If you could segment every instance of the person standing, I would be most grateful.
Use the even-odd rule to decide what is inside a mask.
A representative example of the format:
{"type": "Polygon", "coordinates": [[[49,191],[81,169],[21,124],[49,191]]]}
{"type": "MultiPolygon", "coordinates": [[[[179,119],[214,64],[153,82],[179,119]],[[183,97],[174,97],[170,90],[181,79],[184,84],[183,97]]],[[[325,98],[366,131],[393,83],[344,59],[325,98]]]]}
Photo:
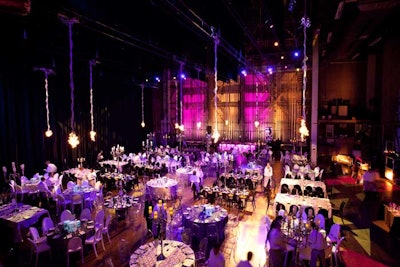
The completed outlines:
{"type": "Polygon", "coordinates": [[[196,200],[200,191],[200,179],[197,175],[196,171],[193,171],[189,179],[190,181],[193,194],[193,199],[196,200]]]}
{"type": "Polygon", "coordinates": [[[317,260],[319,260],[320,264],[319,266],[325,267],[326,266],[325,257],[325,249],[327,246],[326,240],[324,236],[319,230],[317,225],[313,222],[312,221],[311,225],[313,229],[310,234],[308,240],[309,243],[312,250],[311,249],[311,254],[310,267],[316,267],[317,260]]]}
{"type": "Polygon", "coordinates": [[[264,192],[267,192],[269,188],[270,190],[271,185],[271,181],[273,174],[273,170],[271,165],[268,161],[264,169],[264,180],[263,182],[264,192]]]}
{"type": "Polygon", "coordinates": [[[281,225],[283,218],[279,215],[271,224],[271,228],[267,235],[267,240],[269,243],[269,256],[272,262],[272,266],[279,266],[277,267],[283,266],[284,262],[284,257],[286,250],[286,245],[287,243],[281,231],[281,225]]]}
{"type": "Polygon", "coordinates": [[[213,246],[213,248],[210,252],[210,254],[207,262],[207,266],[210,267],[225,267],[225,260],[223,255],[220,251],[220,245],[217,243],[216,242],[213,246]]]}
{"type": "Polygon", "coordinates": [[[152,230],[152,222],[151,215],[149,211],[149,209],[150,205],[152,208],[153,206],[152,200],[150,195],[146,195],[146,199],[144,205],[144,217],[146,221],[147,227],[148,230],[152,230]]]}
{"type": "Polygon", "coordinates": [[[247,254],[247,258],[246,260],[242,260],[238,263],[236,267],[252,267],[252,264],[250,263],[252,259],[253,255],[254,254],[250,251],[249,250],[247,254]]]}

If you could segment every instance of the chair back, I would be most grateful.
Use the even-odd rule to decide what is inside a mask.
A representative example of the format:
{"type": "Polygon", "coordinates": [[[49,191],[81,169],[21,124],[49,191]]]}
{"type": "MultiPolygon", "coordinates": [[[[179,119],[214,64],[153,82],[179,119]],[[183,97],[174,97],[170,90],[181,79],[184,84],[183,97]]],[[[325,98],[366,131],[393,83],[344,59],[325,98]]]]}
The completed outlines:
{"type": "Polygon", "coordinates": [[[105,223],[104,228],[108,230],[108,228],[111,222],[112,216],[109,214],[108,214],[105,220],[105,223]]]}
{"type": "Polygon", "coordinates": [[[91,212],[89,208],[84,208],[81,213],[80,216],[81,221],[83,219],[91,220],[92,219],[91,212]]]}
{"type": "Polygon", "coordinates": [[[73,190],[74,186],[75,188],[75,183],[71,181],[70,180],[67,184],[67,189],[69,190],[73,190]]]}
{"type": "Polygon", "coordinates": [[[83,248],[82,240],[81,238],[76,236],[77,237],[73,237],[68,241],[67,248],[68,253],[70,253],[82,250],[83,248]]]}
{"type": "Polygon", "coordinates": [[[329,232],[328,236],[332,242],[338,242],[340,239],[340,224],[335,223],[335,224],[332,225],[329,232]]]}
{"type": "Polygon", "coordinates": [[[67,209],[63,211],[60,216],[60,221],[63,222],[67,220],[73,220],[74,218],[74,217],[71,211],[67,209]]]}
{"type": "Polygon", "coordinates": [[[204,255],[207,251],[208,241],[208,239],[209,238],[205,237],[201,239],[199,246],[199,251],[204,253],[204,255]]]}
{"type": "Polygon", "coordinates": [[[40,237],[39,233],[36,227],[29,227],[29,231],[33,241],[37,241],[40,237]]]}
{"type": "Polygon", "coordinates": [[[104,215],[105,217],[104,210],[102,209],[100,210],[96,213],[95,220],[96,225],[104,225],[104,215]]]}
{"type": "Polygon", "coordinates": [[[43,234],[47,234],[50,229],[54,228],[54,223],[50,217],[45,217],[42,222],[42,232],[43,234]]]}

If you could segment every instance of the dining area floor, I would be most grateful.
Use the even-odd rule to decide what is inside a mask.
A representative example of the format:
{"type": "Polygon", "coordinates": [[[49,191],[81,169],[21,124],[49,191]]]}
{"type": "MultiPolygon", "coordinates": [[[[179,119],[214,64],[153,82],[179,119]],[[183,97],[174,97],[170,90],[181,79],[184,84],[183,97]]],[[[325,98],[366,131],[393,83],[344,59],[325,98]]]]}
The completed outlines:
{"type": "MultiPolygon", "coordinates": [[[[371,194],[363,192],[362,185],[355,182],[341,175],[334,175],[328,171],[324,175],[323,181],[326,183],[333,209],[333,217],[330,223],[339,223],[341,227],[341,234],[346,237],[342,247],[342,258],[338,265],[351,267],[355,264],[362,264],[366,267],[371,266],[400,266],[400,258],[396,253],[400,244],[400,239],[391,235],[388,228],[383,219],[383,204],[391,202],[400,202],[400,188],[383,178],[378,181],[378,192],[371,194]],[[340,205],[344,200],[345,206],[340,210],[340,205]]],[[[265,250],[265,242],[267,233],[266,220],[272,220],[276,215],[273,209],[273,194],[269,206],[262,186],[258,185],[256,189],[256,199],[254,208],[251,202],[246,203],[245,209],[241,211],[234,208],[228,209],[229,217],[230,233],[226,232],[225,238],[221,246],[226,262],[226,267],[235,267],[240,260],[245,260],[248,251],[253,251],[253,258],[251,264],[255,267],[268,266],[268,256],[265,250]]],[[[99,244],[97,258],[91,246],[84,246],[84,262],[82,264],[79,253],[70,255],[70,266],[129,266],[130,255],[146,240],[147,228],[142,208],[130,213],[125,219],[114,216],[109,226],[110,242],[105,238],[105,251],[99,244]]],[[[2,243],[0,245],[0,261],[2,266],[34,266],[34,260],[29,259],[31,249],[27,241],[14,246],[2,243]]],[[[180,197],[175,201],[168,201],[167,205],[176,209],[184,209],[195,204],[199,204],[204,200],[198,199],[194,200],[191,188],[187,185],[179,190],[180,197]]],[[[66,266],[66,259],[55,259],[49,254],[39,254],[37,266],[49,267],[62,265],[66,266]]],[[[272,165],[274,170],[275,188],[278,188],[280,181],[279,177],[283,177],[283,164],[279,161],[273,161],[272,165]]],[[[145,191],[144,185],[142,184],[130,192],[132,196],[142,198],[145,191]]],[[[216,179],[216,175],[212,171],[207,173],[204,185],[212,185],[216,179]]],[[[307,266],[307,263],[293,260],[286,266],[307,266]]],[[[173,177],[173,173],[167,175],[173,177]]]]}

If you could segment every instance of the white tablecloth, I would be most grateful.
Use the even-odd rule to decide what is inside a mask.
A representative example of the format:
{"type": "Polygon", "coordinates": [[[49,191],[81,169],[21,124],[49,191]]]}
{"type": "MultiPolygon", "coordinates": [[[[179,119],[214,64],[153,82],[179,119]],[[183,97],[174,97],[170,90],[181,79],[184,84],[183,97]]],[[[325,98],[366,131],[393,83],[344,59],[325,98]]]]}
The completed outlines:
{"type": "Polygon", "coordinates": [[[177,194],[178,185],[177,181],[171,178],[163,177],[161,178],[153,179],[147,182],[146,185],[146,193],[153,196],[153,198],[166,200],[167,199],[172,199],[176,198],[177,194]]]}
{"type": "Polygon", "coordinates": [[[124,166],[128,164],[128,162],[126,161],[119,161],[119,162],[116,160],[106,160],[98,163],[103,167],[104,164],[108,164],[112,166],[113,165],[117,167],[119,172],[122,172],[124,166]]]}
{"type": "Polygon", "coordinates": [[[161,261],[157,261],[157,257],[161,252],[161,248],[160,241],[156,241],[147,243],[141,246],[130,256],[129,267],[138,267],[145,266],[150,267],[154,266],[161,267],[191,267],[195,265],[195,258],[194,251],[187,245],[181,242],[172,240],[163,240],[163,255],[167,258],[161,261]]]}
{"type": "Polygon", "coordinates": [[[306,207],[313,207],[316,215],[320,209],[324,209],[328,211],[328,217],[331,218],[332,216],[332,206],[330,200],[327,198],[308,197],[304,196],[293,195],[287,194],[277,193],[275,198],[274,205],[274,210],[276,210],[276,205],[279,203],[284,205],[286,211],[289,211],[291,205],[294,205],[306,207]]]}

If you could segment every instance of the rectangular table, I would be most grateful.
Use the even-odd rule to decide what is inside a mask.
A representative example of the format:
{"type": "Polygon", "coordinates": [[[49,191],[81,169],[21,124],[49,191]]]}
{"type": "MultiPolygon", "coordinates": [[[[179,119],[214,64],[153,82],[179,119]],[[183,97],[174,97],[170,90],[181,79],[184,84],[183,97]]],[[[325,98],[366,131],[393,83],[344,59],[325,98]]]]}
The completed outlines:
{"type": "Polygon", "coordinates": [[[322,198],[302,196],[287,194],[278,193],[275,198],[274,205],[274,210],[276,210],[276,205],[279,203],[285,206],[285,211],[289,211],[291,205],[294,205],[306,207],[313,207],[314,210],[316,214],[317,214],[320,209],[324,209],[328,211],[328,217],[331,218],[332,216],[332,206],[330,200],[327,198],[322,198]]]}
{"type": "Polygon", "coordinates": [[[5,227],[3,230],[11,230],[11,234],[12,242],[18,243],[23,241],[23,231],[38,222],[42,216],[50,216],[47,210],[33,206],[27,205],[20,203],[10,203],[0,207],[0,225],[5,227]]]}

